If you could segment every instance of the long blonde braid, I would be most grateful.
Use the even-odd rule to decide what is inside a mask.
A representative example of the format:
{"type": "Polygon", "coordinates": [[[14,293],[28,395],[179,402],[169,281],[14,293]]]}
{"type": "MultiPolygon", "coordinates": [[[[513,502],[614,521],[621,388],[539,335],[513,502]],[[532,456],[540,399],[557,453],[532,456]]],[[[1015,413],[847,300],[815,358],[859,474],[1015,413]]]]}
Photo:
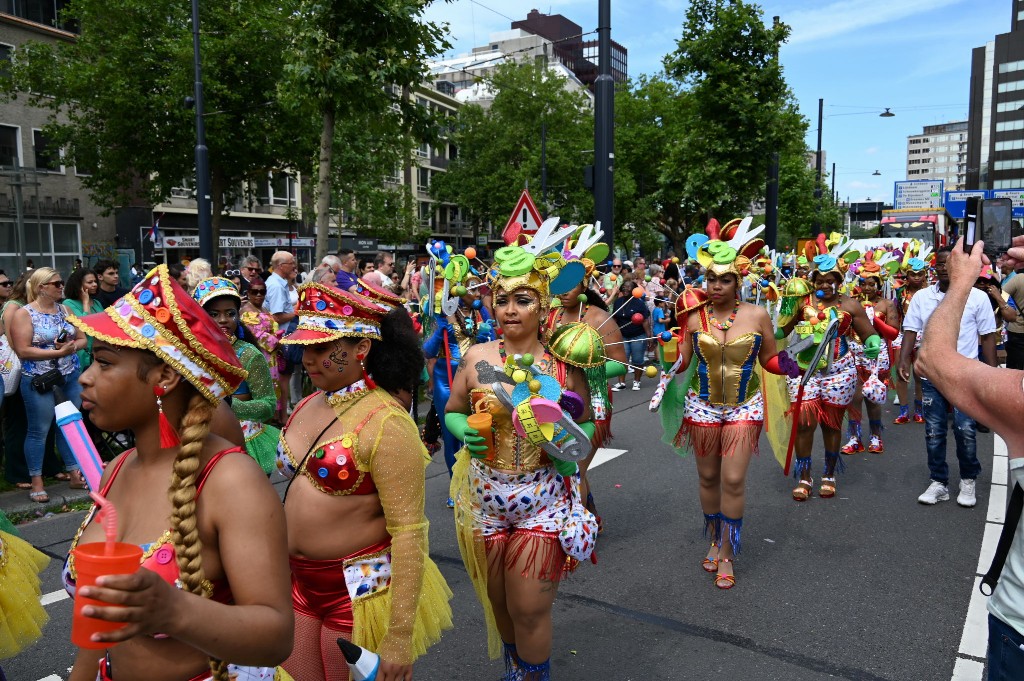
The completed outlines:
{"type": "MultiPolygon", "coordinates": [[[[196,513],[197,478],[200,466],[200,456],[216,407],[197,392],[191,398],[181,424],[180,449],[174,464],[171,482],[168,493],[173,507],[171,521],[172,539],[176,553],[180,580],[184,588],[192,593],[206,597],[203,585],[205,578],[201,559],[202,543],[199,536],[196,513]]],[[[216,681],[229,681],[226,665],[223,661],[210,658],[210,668],[216,681]]]]}

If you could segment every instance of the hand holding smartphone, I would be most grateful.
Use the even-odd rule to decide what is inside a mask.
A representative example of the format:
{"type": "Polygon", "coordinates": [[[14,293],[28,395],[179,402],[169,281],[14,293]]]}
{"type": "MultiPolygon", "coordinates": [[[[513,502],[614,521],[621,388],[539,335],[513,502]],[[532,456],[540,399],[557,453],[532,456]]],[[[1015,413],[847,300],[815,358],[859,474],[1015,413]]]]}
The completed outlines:
{"type": "Polygon", "coordinates": [[[1018,235],[1021,230],[1019,222],[1012,220],[1012,201],[1008,198],[979,199],[971,196],[967,201],[963,232],[963,247],[966,252],[970,252],[977,241],[984,241],[984,252],[993,263],[1011,247],[1013,237],[1018,235]]]}

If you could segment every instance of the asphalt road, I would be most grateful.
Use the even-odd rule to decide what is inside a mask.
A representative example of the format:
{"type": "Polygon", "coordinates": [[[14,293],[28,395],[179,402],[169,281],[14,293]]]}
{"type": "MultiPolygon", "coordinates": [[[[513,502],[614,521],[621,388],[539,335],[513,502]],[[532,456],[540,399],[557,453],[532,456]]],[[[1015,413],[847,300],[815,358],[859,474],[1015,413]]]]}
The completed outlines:
{"type": "MultiPolygon", "coordinates": [[[[915,501],[928,484],[922,425],[886,426],[884,455],[862,454],[846,458],[848,472],[840,478],[837,498],[791,501],[792,479],[785,478],[762,438],[763,455],[753,461],[748,480],[742,556],[736,564],[737,586],[729,592],[717,590],[699,564],[705,549],[694,464],[661,443],[659,419],[645,408],[653,386],[647,378],[643,391],[617,394],[613,447],[626,452],[596,467],[590,477],[606,529],[598,545],[598,565],[584,565],[561,587],[554,611],[553,678],[611,681],[705,679],[811,680],[833,678],[861,681],[951,679],[965,624],[986,523],[994,436],[979,434],[979,454],[984,470],[978,482],[978,507],[964,510],[952,501],[926,508],[915,501]]],[[[496,680],[502,675],[502,662],[487,660],[482,614],[460,560],[446,499],[447,475],[439,457],[428,467],[427,512],[431,522],[431,551],[454,592],[455,629],[415,665],[416,679],[496,680]]],[[[51,618],[44,639],[2,666],[10,681],[65,680],[74,655],[69,640],[72,601],[63,598],[47,605],[51,618]]],[[[23,526],[23,536],[55,558],[43,575],[43,594],[60,590],[60,564],[83,514],[77,512],[23,526]]],[[[950,432],[949,461],[956,481],[955,453],[950,432]]],[[[820,439],[815,450],[816,478],[822,463],[820,439]]],[[[896,408],[889,406],[885,423],[891,422],[896,408]]]]}

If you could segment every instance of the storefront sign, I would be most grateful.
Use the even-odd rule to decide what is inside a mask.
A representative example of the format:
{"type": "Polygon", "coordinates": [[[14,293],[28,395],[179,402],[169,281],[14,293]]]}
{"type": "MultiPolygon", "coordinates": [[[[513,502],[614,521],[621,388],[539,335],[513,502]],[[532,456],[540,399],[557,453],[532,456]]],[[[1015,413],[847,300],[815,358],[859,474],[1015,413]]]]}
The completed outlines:
{"type": "MultiPolygon", "coordinates": [[[[198,236],[167,236],[163,237],[163,248],[168,249],[199,249],[199,237],[198,236]]],[[[220,248],[225,249],[250,249],[254,247],[254,239],[251,237],[220,237],[219,242],[220,248]]]]}

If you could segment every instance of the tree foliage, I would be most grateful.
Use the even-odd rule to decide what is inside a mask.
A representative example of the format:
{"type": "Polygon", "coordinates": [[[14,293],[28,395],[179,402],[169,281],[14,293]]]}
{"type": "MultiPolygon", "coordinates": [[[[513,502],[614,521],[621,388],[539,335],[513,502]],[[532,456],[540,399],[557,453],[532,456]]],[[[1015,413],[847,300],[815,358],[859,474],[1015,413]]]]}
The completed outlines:
{"type": "MultiPolygon", "coordinates": [[[[391,206],[400,197],[404,207],[396,216],[412,214],[409,192],[395,193],[381,186],[384,177],[391,174],[395,159],[407,158],[410,150],[422,140],[429,141],[436,135],[435,121],[430,111],[416,105],[407,92],[426,79],[426,61],[441,54],[448,47],[443,26],[421,19],[429,0],[297,0],[299,6],[290,21],[289,44],[285,57],[285,75],[278,92],[289,108],[315,121],[321,137],[316,156],[317,180],[316,198],[317,258],[326,254],[331,203],[355,215],[370,215],[374,206],[391,206]]],[[[366,227],[380,228],[379,217],[366,220],[366,227]]],[[[403,224],[390,223],[399,232],[408,230],[408,217],[403,224]]]]}
{"type": "MultiPolygon", "coordinates": [[[[750,204],[763,199],[771,151],[779,151],[785,179],[779,178],[783,189],[788,181],[802,183],[807,179],[799,164],[806,168],[806,120],[800,115],[784,78],[777,51],[790,32],[786,24],[765,25],[759,6],[742,0],[691,0],[677,49],[665,58],[665,74],[641,79],[618,91],[616,103],[617,175],[627,169],[637,189],[631,203],[622,207],[628,220],[650,224],[669,240],[678,255],[688,234],[701,231],[709,218],[716,217],[722,222],[749,211],[750,204]]],[[[805,197],[797,189],[780,196],[780,223],[787,219],[794,225],[804,217],[805,197]]]]}
{"type": "Polygon", "coordinates": [[[467,104],[460,108],[451,137],[458,151],[445,174],[437,174],[432,183],[432,196],[437,200],[459,204],[477,229],[491,223],[503,226],[524,187],[528,187],[541,213],[557,215],[564,220],[591,221],[593,212],[593,196],[583,185],[584,167],[592,162],[593,134],[593,116],[586,94],[565,90],[563,78],[529,64],[505,63],[497,68],[487,83],[496,94],[490,107],[486,109],[477,104],[467,104]],[[547,203],[542,202],[541,179],[541,143],[542,121],[546,130],[547,203]]]}
{"type": "MultiPolygon", "coordinates": [[[[6,96],[23,98],[52,112],[46,134],[65,150],[67,162],[92,173],[82,178],[94,201],[108,210],[137,200],[158,203],[169,198],[172,189],[194,178],[195,112],[184,106],[184,98],[192,94],[194,80],[190,5],[159,0],[73,0],[65,13],[83,29],[78,40],[58,44],[29,42],[18,49],[6,96]]],[[[223,209],[234,201],[246,180],[266,181],[270,171],[296,167],[312,152],[301,123],[275,103],[274,91],[283,74],[280,55],[285,45],[289,1],[249,0],[204,0],[200,17],[207,137],[210,162],[215,235],[223,209]]]]}

